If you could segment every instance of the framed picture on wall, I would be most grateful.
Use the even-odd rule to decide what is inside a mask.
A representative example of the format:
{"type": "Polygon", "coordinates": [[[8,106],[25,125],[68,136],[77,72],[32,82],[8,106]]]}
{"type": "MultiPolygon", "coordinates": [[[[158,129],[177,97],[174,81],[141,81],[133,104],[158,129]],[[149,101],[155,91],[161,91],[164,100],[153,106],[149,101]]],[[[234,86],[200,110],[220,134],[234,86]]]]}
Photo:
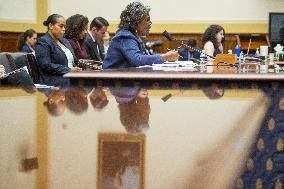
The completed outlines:
{"type": "Polygon", "coordinates": [[[123,188],[140,189],[144,189],[144,175],[145,143],[145,135],[116,134],[105,133],[101,133],[98,138],[98,142],[99,146],[98,149],[99,153],[98,162],[98,180],[97,184],[99,189],[119,189],[123,188]]]}

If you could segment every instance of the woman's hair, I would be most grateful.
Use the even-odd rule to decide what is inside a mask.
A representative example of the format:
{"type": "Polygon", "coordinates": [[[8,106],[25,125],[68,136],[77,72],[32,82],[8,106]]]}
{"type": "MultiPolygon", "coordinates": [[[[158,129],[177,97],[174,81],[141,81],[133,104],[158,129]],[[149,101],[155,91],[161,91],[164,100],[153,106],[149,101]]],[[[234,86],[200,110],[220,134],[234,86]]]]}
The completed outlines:
{"type": "Polygon", "coordinates": [[[78,14],[77,14],[70,17],[66,20],[66,26],[65,37],[69,39],[75,38],[75,39],[79,40],[79,35],[85,28],[88,24],[89,22],[88,18],[82,15],[78,14]]]}
{"type": "MultiPolygon", "coordinates": [[[[202,49],[207,41],[211,41],[213,44],[215,49],[217,49],[219,46],[218,42],[217,44],[216,34],[221,31],[223,30],[224,31],[224,35],[225,35],[225,31],[223,27],[219,25],[210,25],[206,30],[203,35],[202,40],[202,49]]],[[[224,37],[221,43],[223,44],[225,40],[224,37]]]]}
{"type": "Polygon", "coordinates": [[[104,108],[109,102],[105,93],[101,87],[99,87],[94,89],[93,89],[89,97],[90,101],[92,105],[96,110],[100,110],[104,108]]]}
{"type": "Polygon", "coordinates": [[[142,18],[145,15],[149,14],[150,10],[150,7],[146,6],[139,2],[132,2],[126,6],[125,10],[123,10],[120,16],[120,23],[118,27],[121,29],[125,29],[131,31],[129,32],[135,33],[135,31],[139,22],[142,18]]]}
{"type": "Polygon", "coordinates": [[[19,38],[18,49],[20,52],[22,48],[25,44],[28,37],[32,38],[31,37],[35,34],[36,34],[36,31],[33,29],[29,29],[27,30],[21,34],[20,34],[19,38]]]}
{"type": "Polygon", "coordinates": [[[119,104],[120,118],[120,120],[122,124],[125,128],[127,132],[132,133],[141,133],[148,129],[149,127],[149,120],[150,108],[149,99],[148,97],[144,98],[141,98],[137,96],[136,98],[129,102],[125,104],[119,104]]]}
{"type": "Polygon", "coordinates": [[[87,111],[88,107],[88,104],[87,93],[85,89],[81,87],[76,87],[68,89],[65,92],[65,99],[67,108],[72,112],[78,115],[79,115],[87,111]]]}
{"type": "Polygon", "coordinates": [[[48,19],[44,21],[43,24],[43,25],[48,27],[50,25],[48,24],[52,24],[52,25],[58,22],[56,21],[60,18],[65,18],[61,15],[57,14],[53,14],[51,15],[47,18],[48,19]]]}

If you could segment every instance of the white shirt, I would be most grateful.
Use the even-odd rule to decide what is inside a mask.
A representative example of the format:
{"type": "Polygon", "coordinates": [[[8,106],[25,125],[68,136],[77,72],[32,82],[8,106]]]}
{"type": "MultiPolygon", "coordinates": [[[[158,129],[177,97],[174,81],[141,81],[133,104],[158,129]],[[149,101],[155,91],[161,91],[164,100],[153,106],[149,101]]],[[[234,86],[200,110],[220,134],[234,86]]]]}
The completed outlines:
{"type": "Polygon", "coordinates": [[[73,65],[74,59],[73,55],[69,49],[64,46],[64,45],[61,44],[59,45],[64,52],[67,58],[68,62],[68,66],[69,68],[73,68],[73,65]]]}

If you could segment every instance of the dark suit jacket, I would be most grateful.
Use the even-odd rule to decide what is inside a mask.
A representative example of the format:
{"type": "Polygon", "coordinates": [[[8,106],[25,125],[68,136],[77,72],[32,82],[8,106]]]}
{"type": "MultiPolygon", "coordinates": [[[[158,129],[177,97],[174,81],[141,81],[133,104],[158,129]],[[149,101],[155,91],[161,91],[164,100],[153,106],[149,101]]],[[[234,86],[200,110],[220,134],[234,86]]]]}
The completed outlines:
{"type": "Polygon", "coordinates": [[[99,40],[97,40],[99,49],[100,52],[99,53],[96,47],[95,48],[95,43],[92,39],[89,33],[87,35],[84,43],[87,49],[88,54],[90,58],[90,59],[98,61],[100,60],[99,57],[100,56],[103,61],[104,59],[104,47],[101,41],[99,40]]]}
{"type": "Polygon", "coordinates": [[[26,44],[22,46],[21,51],[21,52],[32,53],[33,51],[29,48],[27,44],[26,44]]]}
{"type": "MultiPolygon", "coordinates": [[[[67,86],[69,85],[69,81],[70,80],[62,78],[64,74],[69,72],[71,70],[68,66],[68,61],[66,56],[64,52],[61,48],[52,38],[47,32],[45,35],[40,38],[39,39],[35,46],[36,58],[38,62],[40,75],[40,83],[55,86],[67,86]]],[[[72,52],[75,61],[76,63],[76,56],[75,56],[72,48],[68,40],[62,37],[59,41],[72,52]]]]}

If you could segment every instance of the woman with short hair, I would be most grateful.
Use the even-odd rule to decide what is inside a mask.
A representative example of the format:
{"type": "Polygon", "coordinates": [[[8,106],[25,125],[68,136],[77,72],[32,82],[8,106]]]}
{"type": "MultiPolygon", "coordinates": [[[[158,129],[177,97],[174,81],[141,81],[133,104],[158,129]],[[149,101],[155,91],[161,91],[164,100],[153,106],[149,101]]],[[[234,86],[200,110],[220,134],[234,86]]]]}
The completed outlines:
{"type": "Polygon", "coordinates": [[[139,66],[149,65],[162,63],[166,61],[176,61],[179,55],[177,51],[171,51],[164,54],[148,55],[146,53],[142,43],[141,37],[148,35],[152,24],[149,13],[151,9],[139,2],[132,2],[126,6],[125,10],[123,10],[120,16],[120,21],[119,28],[115,35],[112,39],[105,59],[103,63],[103,69],[116,68],[138,67],[139,66]]]}

